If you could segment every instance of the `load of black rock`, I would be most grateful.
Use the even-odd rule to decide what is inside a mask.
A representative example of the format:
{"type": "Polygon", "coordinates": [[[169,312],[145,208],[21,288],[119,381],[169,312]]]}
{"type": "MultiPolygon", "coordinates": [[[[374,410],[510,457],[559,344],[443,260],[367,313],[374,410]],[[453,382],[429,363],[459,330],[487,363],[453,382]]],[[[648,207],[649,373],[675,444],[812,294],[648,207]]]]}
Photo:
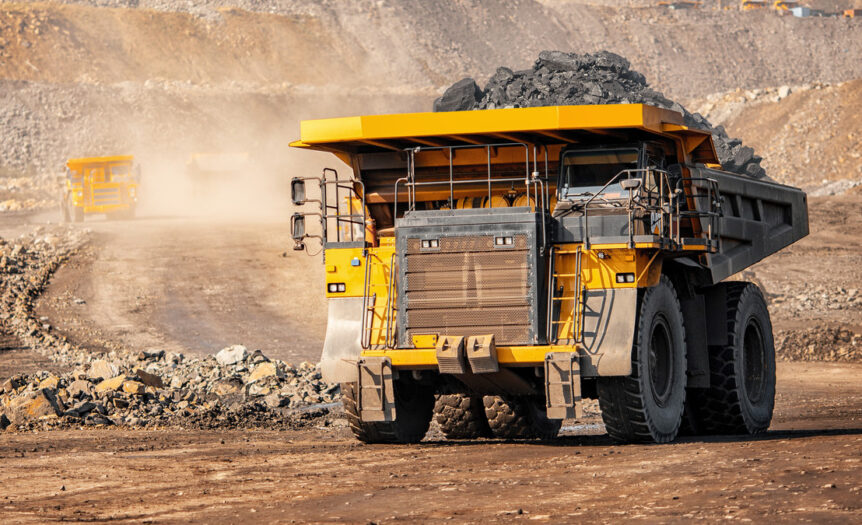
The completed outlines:
{"type": "Polygon", "coordinates": [[[482,90],[472,78],[462,79],[447,89],[443,95],[434,102],[434,112],[517,107],[640,103],[652,105],[683,113],[685,126],[710,131],[721,163],[725,170],[757,178],[765,177],[765,171],[760,165],[762,158],[755,155],[753,149],[743,145],[739,139],[729,137],[722,126],[712,126],[701,114],[688,112],[683,106],[649,87],[644,76],[631,68],[628,59],[607,51],[585,54],[567,53],[559,51],[542,51],[532,69],[516,71],[500,66],[482,90]]]}

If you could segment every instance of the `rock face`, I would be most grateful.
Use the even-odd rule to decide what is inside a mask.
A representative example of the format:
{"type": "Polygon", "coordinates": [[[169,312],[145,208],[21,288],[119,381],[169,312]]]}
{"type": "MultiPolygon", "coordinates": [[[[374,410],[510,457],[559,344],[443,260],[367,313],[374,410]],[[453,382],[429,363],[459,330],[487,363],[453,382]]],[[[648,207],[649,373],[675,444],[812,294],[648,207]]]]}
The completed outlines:
{"type": "Polygon", "coordinates": [[[605,51],[589,54],[579,54],[556,51],[542,51],[531,69],[516,72],[504,67],[499,67],[482,90],[473,79],[465,78],[450,87],[434,103],[434,111],[457,111],[475,109],[491,109],[507,107],[534,107],[541,106],[646,103],[682,113],[686,126],[711,132],[720,161],[726,170],[758,178],[765,176],[765,170],[760,166],[761,158],[750,148],[742,146],[741,141],[729,137],[722,126],[714,127],[700,114],[692,114],[682,106],[650,88],[642,74],[631,69],[629,61],[618,55],[605,51]]]}

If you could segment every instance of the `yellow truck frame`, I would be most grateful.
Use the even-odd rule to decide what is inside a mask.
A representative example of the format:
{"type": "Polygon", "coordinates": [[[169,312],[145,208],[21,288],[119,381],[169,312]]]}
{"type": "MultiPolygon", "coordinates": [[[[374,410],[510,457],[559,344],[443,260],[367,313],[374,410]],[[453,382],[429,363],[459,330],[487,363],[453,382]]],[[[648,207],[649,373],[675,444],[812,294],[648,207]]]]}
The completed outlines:
{"type": "Polygon", "coordinates": [[[68,160],[61,201],[65,221],[83,222],[85,214],[108,214],[124,219],[133,218],[136,210],[140,177],[140,170],[135,166],[133,155],[121,156],[89,157],[68,160]]]}
{"type": "Polygon", "coordinates": [[[294,214],[290,226],[298,250],[312,239],[323,244],[329,318],[321,363],[324,379],[342,384],[345,408],[355,435],[365,442],[414,442],[423,437],[433,412],[447,437],[548,437],[556,434],[562,419],[579,417],[582,395],[599,399],[608,433],[617,440],[667,442],[678,435],[684,412],[697,432],[760,432],[770,424],[774,395],[774,352],[771,327],[762,294],[753,284],[720,282],[808,233],[805,195],[798,189],[721,171],[710,133],[685,127],[681,114],[645,104],[495,109],[480,111],[364,116],[301,122],[301,139],[290,146],[332,153],[353,170],[350,176],[328,168],[318,177],[295,177],[291,182],[294,205],[316,204],[320,211],[294,214]],[[319,218],[319,233],[305,230],[308,216],[319,218]],[[305,183],[314,181],[318,194],[311,198],[305,183]]]}

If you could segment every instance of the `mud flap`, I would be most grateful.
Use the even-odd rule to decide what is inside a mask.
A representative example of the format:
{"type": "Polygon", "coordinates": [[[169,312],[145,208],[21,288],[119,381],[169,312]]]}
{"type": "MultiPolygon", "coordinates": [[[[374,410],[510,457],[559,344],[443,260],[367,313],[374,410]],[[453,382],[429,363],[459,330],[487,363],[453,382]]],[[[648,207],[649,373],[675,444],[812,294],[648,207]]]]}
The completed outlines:
{"type": "Polygon", "coordinates": [[[357,360],[358,391],[358,409],[361,421],[369,422],[389,422],[394,421],[396,416],[391,362],[388,357],[367,357],[357,360]]]}
{"type": "Polygon", "coordinates": [[[580,370],[577,354],[572,352],[553,352],[546,354],[544,366],[546,410],[548,419],[569,419],[582,417],[580,370]]]}
{"type": "Polygon", "coordinates": [[[621,288],[617,289],[597,289],[587,290],[585,294],[584,323],[584,344],[586,356],[582,355],[581,372],[584,376],[626,376],[631,374],[631,356],[638,306],[638,290],[634,288],[621,288]]]}
{"type": "Polygon", "coordinates": [[[345,297],[343,298],[329,298],[328,303],[328,317],[325,341],[320,363],[322,376],[325,381],[333,383],[357,382],[357,368],[356,364],[362,351],[360,338],[362,331],[361,325],[363,301],[363,297],[345,297]]]}
{"type": "Polygon", "coordinates": [[[497,355],[494,335],[483,335],[481,336],[471,336],[467,338],[465,349],[467,359],[471,369],[474,374],[494,373],[499,371],[499,364],[497,360],[497,355]]]}
{"type": "Polygon", "coordinates": [[[436,356],[440,373],[457,374],[465,374],[469,372],[465,362],[464,336],[441,336],[438,340],[436,347],[436,356]]]}

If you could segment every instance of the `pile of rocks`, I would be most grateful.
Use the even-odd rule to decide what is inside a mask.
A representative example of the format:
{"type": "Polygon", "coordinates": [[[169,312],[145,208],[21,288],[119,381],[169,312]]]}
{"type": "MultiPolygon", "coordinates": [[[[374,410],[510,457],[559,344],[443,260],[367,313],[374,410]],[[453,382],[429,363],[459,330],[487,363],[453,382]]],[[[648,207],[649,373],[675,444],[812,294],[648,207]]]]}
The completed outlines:
{"type": "Polygon", "coordinates": [[[315,409],[323,413],[338,399],[338,386],[324,383],[316,366],[307,362],[295,367],[281,361],[269,359],[258,351],[250,353],[242,345],[234,345],[206,358],[188,358],[181,354],[161,351],[145,351],[132,358],[95,359],[69,373],[57,375],[46,371],[9,378],[0,388],[0,430],[10,427],[21,430],[39,428],[90,425],[119,425],[142,427],[171,425],[196,426],[204,422],[208,426],[296,426],[298,416],[315,409]]]}
{"type": "Polygon", "coordinates": [[[55,373],[46,371],[11,377],[0,387],[0,428],[24,429],[76,425],[106,425],[151,426],[155,425],[208,426],[294,426],[311,417],[325,414],[340,397],[338,386],[324,383],[317,366],[305,361],[296,367],[278,360],[271,360],[259,351],[250,352],[241,345],[227,347],[214,356],[192,357],[160,350],[137,352],[121,349],[102,354],[79,348],[54,331],[46,320],[35,317],[33,303],[59,265],[87,242],[89,231],[57,226],[52,228],[41,227],[10,242],[0,238],[0,330],[17,337],[27,346],[40,352],[69,372],[55,373]]]}
{"type": "Polygon", "coordinates": [[[862,361],[862,335],[844,328],[830,328],[826,327],[803,330],[783,330],[775,333],[775,344],[777,357],[782,360],[799,361],[824,361],[857,362],[862,361]]]}
{"type": "Polygon", "coordinates": [[[813,311],[819,312],[832,311],[862,311],[862,294],[857,288],[829,287],[821,285],[810,285],[802,283],[772,285],[767,296],[770,311],[773,317],[786,318],[799,318],[806,317],[813,311]]]}
{"type": "Polygon", "coordinates": [[[455,111],[512,107],[529,107],[559,105],[579,105],[645,103],[683,113],[686,126],[711,132],[723,169],[754,177],[765,177],[765,171],[760,165],[762,159],[749,147],[743,146],[739,139],[730,138],[722,126],[713,127],[701,114],[688,112],[682,105],[666,98],[660,93],[650,88],[642,74],[631,69],[627,59],[606,51],[582,55],[557,51],[542,51],[531,70],[516,71],[503,67],[499,67],[482,90],[472,78],[465,78],[448,88],[444,94],[434,102],[434,111],[455,111]]]}

